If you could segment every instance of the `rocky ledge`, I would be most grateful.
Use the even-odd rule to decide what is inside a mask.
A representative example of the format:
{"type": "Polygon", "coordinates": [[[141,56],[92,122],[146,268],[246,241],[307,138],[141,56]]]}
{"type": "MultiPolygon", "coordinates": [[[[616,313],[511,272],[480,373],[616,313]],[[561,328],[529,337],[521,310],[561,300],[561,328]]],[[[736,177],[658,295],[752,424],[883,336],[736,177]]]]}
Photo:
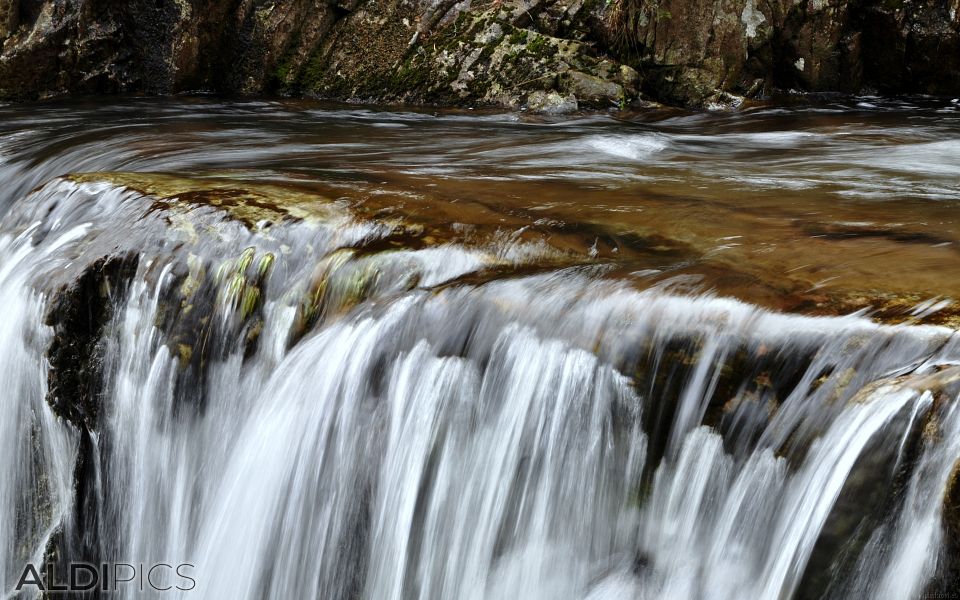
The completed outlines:
{"type": "Polygon", "coordinates": [[[746,99],[765,98],[784,92],[960,94],[960,0],[465,0],[203,0],[42,0],[0,0],[0,100],[30,100],[69,94],[213,92],[244,95],[279,94],[352,101],[440,105],[525,107],[546,112],[566,112],[581,108],[622,107],[652,102],[701,107],[737,106],[746,99]]]}

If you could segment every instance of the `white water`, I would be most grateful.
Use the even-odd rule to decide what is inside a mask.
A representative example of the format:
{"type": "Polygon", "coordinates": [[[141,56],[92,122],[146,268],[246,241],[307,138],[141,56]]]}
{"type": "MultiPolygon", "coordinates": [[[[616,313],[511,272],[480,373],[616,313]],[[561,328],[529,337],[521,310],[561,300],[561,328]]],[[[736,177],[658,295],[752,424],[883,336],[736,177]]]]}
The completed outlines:
{"type": "Polygon", "coordinates": [[[66,516],[71,505],[71,478],[75,456],[76,435],[55,418],[46,401],[46,372],[43,353],[49,341],[49,330],[43,324],[43,299],[28,286],[28,277],[40,262],[83,232],[72,230],[62,234],[44,249],[32,249],[29,243],[29,231],[15,238],[0,234],[0,305],[5,309],[0,324],[0,428],[0,541],[0,597],[8,597],[20,578],[24,563],[41,564],[49,537],[66,516]]]}
{"type": "MultiPolygon", "coordinates": [[[[384,227],[357,220],[339,204],[326,225],[289,223],[259,235],[198,209],[193,231],[172,230],[149,208],[152,200],[110,186],[55,181],[18,203],[0,227],[0,385],[0,593],[8,597],[25,563],[40,564],[55,528],[68,540],[65,560],[190,563],[198,587],[179,596],[217,600],[276,598],[654,600],[921,598],[945,563],[942,498],[960,452],[959,387],[945,375],[960,358],[953,332],[944,328],[878,325],[861,316],[818,318],[776,314],[730,299],[634,289],[595,267],[573,267],[508,278],[490,277],[484,269],[535,266],[548,255],[540,245],[502,238],[364,255],[354,249],[389,234],[384,227]],[[75,520],[78,427],[54,416],[47,403],[47,367],[42,356],[53,335],[42,319],[54,292],[102,255],[134,251],[139,265],[103,333],[104,397],[98,430],[89,434],[95,530],[75,520]],[[275,256],[254,315],[246,314],[236,275],[250,280],[267,252],[275,256]],[[303,331],[298,310],[318,275],[326,282],[316,322],[303,331]],[[234,274],[198,292],[186,293],[184,273],[234,274]],[[251,266],[237,267],[246,248],[254,248],[251,266]],[[477,275],[482,284],[457,283],[463,275],[477,275]]],[[[655,143],[610,150],[617,137],[588,138],[595,150],[638,161],[668,149],[655,143]]],[[[746,139],[759,151],[807,141],[805,137],[757,135],[746,139]]],[[[176,597],[127,587],[120,598],[176,597]]]]}
{"type": "MultiPolygon", "coordinates": [[[[133,514],[119,556],[188,561],[196,565],[200,598],[362,597],[367,598],[791,598],[839,493],[867,444],[880,435],[901,442],[912,410],[929,411],[920,391],[889,384],[832,408],[822,403],[828,387],[796,391],[797,425],[823,411],[826,428],[793,469],[764,442],[742,456],[725,451],[720,434],[703,426],[682,435],[678,458],[660,463],[646,499],[638,498],[648,441],[639,424],[646,403],[611,365],[571,343],[536,332],[556,305],[546,300],[543,312],[526,305],[527,326],[493,308],[521,287],[553,286],[555,302],[562,304],[566,286],[582,288],[583,280],[569,277],[512,282],[479,290],[453,290],[434,299],[415,292],[328,324],[289,353],[262,353],[242,364],[238,354],[216,365],[203,416],[181,421],[169,415],[174,361],[162,346],[131,390],[117,389],[118,417],[112,433],[123,456],[136,458],[140,482],[120,483],[122,513],[133,514]],[[438,351],[466,332],[473,330],[471,345],[460,356],[438,351]],[[120,420],[120,402],[137,407],[135,422],[120,420]],[[446,320],[472,307],[486,317],[446,320]]],[[[879,329],[865,321],[838,320],[816,336],[826,353],[851,335],[879,337],[870,354],[894,342],[895,356],[908,363],[941,344],[944,332],[879,329]]],[[[937,538],[897,541],[886,549],[900,553],[915,592],[934,572],[924,567],[937,552],[937,538]]],[[[789,352],[807,322],[746,310],[743,314],[751,324],[769,323],[749,336],[782,343],[789,352]]],[[[650,310],[649,297],[630,293],[578,301],[575,310],[650,310]]],[[[124,331],[134,337],[151,323],[155,297],[137,290],[131,295],[145,300],[127,309],[124,331]]],[[[703,407],[713,367],[696,365],[685,384],[680,403],[703,407]]],[[[663,314],[692,308],[687,299],[658,297],[663,309],[643,325],[664,338],[675,326],[663,314]]],[[[724,301],[702,300],[698,306],[704,321],[720,322],[747,307],[724,301]]],[[[940,494],[923,494],[922,519],[936,515],[940,494]]],[[[900,519],[910,519],[918,498],[910,496],[900,519]]],[[[950,446],[938,460],[960,456],[960,449],[950,446]]],[[[290,322],[279,317],[269,325],[282,331],[290,322]]]]}

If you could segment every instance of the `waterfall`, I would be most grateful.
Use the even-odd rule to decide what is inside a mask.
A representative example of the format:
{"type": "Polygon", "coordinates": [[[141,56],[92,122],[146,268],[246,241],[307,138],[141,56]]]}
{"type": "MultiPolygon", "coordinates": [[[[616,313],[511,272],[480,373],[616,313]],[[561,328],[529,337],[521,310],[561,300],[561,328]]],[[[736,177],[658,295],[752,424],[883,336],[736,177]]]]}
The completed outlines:
{"type": "MultiPolygon", "coordinates": [[[[922,598],[956,568],[944,498],[956,484],[960,447],[960,343],[948,327],[878,324],[863,314],[818,317],[780,313],[710,293],[635,285],[598,261],[563,253],[542,240],[478,230],[425,244],[407,243],[418,223],[364,213],[343,202],[316,203],[311,218],[251,219],[226,204],[174,203],[113,181],[55,178],[11,206],[0,226],[0,371],[0,592],[11,598],[25,564],[63,566],[71,562],[188,565],[191,590],[122,586],[114,597],[230,599],[295,598],[394,600],[593,600],[922,598]]],[[[185,580],[166,572],[149,583],[175,587],[185,580]]]]}
{"type": "Polygon", "coordinates": [[[63,232],[45,248],[32,248],[29,240],[32,229],[17,236],[0,234],[0,303],[4,308],[4,317],[0,322],[0,384],[4,390],[0,398],[0,503],[0,596],[9,598],[20,577],[23,565],[29,562],[40,565],[51,537],[67,516],[72,503],[71,478],[75,456],[76,435],[55,417],[46,401],[47,381],[43,355],[51,333],[43,323],[43,298],[28,285],[28,277],[54,252],[83,233],[82,229],[63,232]]]}

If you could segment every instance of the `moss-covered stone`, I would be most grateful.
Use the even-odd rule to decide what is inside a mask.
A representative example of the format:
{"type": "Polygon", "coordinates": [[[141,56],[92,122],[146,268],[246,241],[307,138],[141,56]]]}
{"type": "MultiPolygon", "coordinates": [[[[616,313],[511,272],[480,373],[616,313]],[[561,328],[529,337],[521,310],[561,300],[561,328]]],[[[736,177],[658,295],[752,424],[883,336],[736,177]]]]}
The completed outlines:
{"type": "Polygon", "coordinates": [[[54,336],[47,353],[49,363],[47,401],[56,413],[83,430],[96,431],[103,393],[103,377],[102,368],[104,355],[103,334],[136,268],[138,260],[135,254],[103,257],[84,269],[75,282],[63,286],[53,294],[45,316],[45,323],[53,328],[54,336]]]}

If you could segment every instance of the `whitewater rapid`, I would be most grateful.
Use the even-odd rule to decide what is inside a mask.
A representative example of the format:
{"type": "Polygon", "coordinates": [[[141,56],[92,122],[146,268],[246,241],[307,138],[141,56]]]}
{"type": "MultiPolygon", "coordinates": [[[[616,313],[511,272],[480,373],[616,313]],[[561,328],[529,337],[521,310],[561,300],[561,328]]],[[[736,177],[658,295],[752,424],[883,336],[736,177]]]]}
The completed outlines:
{"type": "MultiPolygon", "coordinates": [[[[945,501],[960,465],[960,340],[948,326],[879,324],[866,314],[819,316],[782,313],[703,290],[639,284],[602,257],[557,246],[556,239],[461,223],[442,239],[405,195],[398,203],[407,211],[366,213],[339,198],[315,208],[318,218],[245,219],[243,185],[258,186],[248,173],[208,174],[189,185],[221,185],[207,196],[183,192],[180,202],[102,178],[64,178],[8,161],[3,165],[32,189],[16,188],[0,226],[0,525],[0,597],[39,597],[35,591],[15,592],[25,564],[189,564],[191,589],[122,586],[108,597],[249,600],[276,598],[466,600],[651,600],[918,599],[949,588],[956,558],[945,501]]],[[[668,150],[667,140],[628,142],[608,134],[586,137],[585,146],[633,162],[668,150]]],[[[144,167],[150,160],[123,151],[78,163],[79,149],[60,157],[64,166],[144,167]]],[[[810,142],[810,136],[745,134],[757,148],[810,142]]],[[[150,583],[165,587],[185,583],[167,571],[150,583]]],[[[238,157],[220,149],[212,161],[227,164],[238,157]]]]}

